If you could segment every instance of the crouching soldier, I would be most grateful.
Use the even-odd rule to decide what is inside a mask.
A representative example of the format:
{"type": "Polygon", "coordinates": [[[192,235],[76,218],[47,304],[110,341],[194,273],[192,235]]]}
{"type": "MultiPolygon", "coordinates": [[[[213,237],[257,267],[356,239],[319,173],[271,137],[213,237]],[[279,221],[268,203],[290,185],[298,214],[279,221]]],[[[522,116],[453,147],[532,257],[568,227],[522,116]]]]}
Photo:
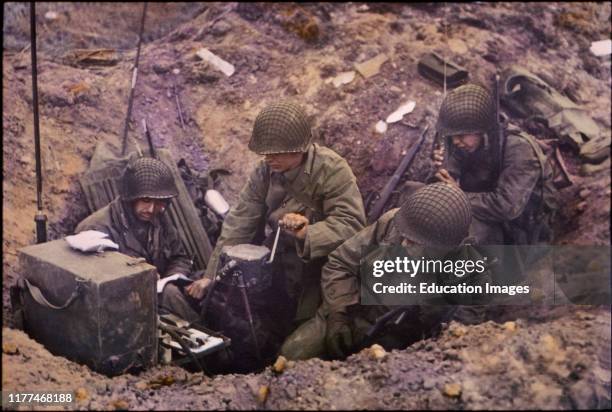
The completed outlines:
{"type": "Polygon", "coordinates": [[[459,87],[448,93],[441,106],[437,126],[438,137],[445,141],[444,147],[435,150],[433,155],[434,165],[439,169],[435,175],[436,180],[456,185],[468,194],[474,219],[470,233],[475,237],[477,244],[533,244],[541,240],[550,241],[552,236],[550,221],[556,207],[556,191],[552,182],[552,170],[539,146],[533,137],[514,129],[508,129],[499,134],[493,98],[484,87],[474,84],[468,84],[459,87]]]}
{"type": "MultiPolygon", "coordinates": [[[[384,246],[396,247],[400,245],[412,259],[418,259],[422,256],[446,260],[453,259],[478,258],[478,252],[468,244],[468,234],[471,218],[469,202],[464,193],[455,186],[442,183],[424,186],[412,194],[400,208],[392,209],[379,218],[376,222],[349,239],[330,254],[328,263],[324,266],[321,277],[323,303],[314,318],[305,323],[286,340],[281,349],[281,354],[292,359],[306,359],[312,357],[343,357],[367,344],[378,342],[387,349],[402,348],[415,341],[434,333],[442,321],[457,320],[467,323],[481,322],[483,306],[452,306],[447,303],[469,303],[465,301],[444,300],[445,305],[417,306],[404,306],[394,312],[386,305],[360,305],[360,270],[365,260],[364,251],[384,246]],[[377,320],[385,317],[389,320],[388,325],[377,325],[377,320]],[[372,333],[374,326],[377,332],[372,333]]],[[[466,276],[460,280],[473,285],[483,285],[489,278],[488,271],[470,278],[466,276]]],[[[479,302],[478,297],[465,296],[471,300],[470,304],[479,302]]]]}
{"type": "MultiPolygon", "coordinates": [[[[320,270],[330,252],[365,226],[365,214],[361,195],[350,167],[344,159],[333,151],[312,142],[311,126],[303,109],[294,103],[281,101],[265,107],[255,120],[248,149],[264,157],[253,170],[240,194],[237,205],[231,209],[224,221],[221,234],[207,266],[205,277],[186,288],[192,298],[201,299],[219,268],[219,257],[224,246],[248,243],[265,245],[272,249],[277,228],[282,227],[274,259],[282,275],[282,290],[276,290],[278,295],[285,293],[289,302],[289,307],[274,307],[274,311],[287,316],[290,322],[298,323],[313,316],[320,303],[320,270]],[[266,224],[271,229],[265,234],[266,224]]],[[[292,327],[288,326],[285,337],[292,327]]]]}
{"type": "MultiPolygon", "coordinates": [[[[171,199],[178,194],[170,168],[160,160],[147,157],[140,157],[129,162],[123,176],[121,194],[105,207],[97,211],[79,223],[75,231],[77,233],[87,230],[95,230],[108,234],[109,238],[120,246],[118,251],[130,256],[143,258],[150,264],[156,267],[161,278],[175,274],[190,275],[192,264],[178,236],[178,232],[165,212],[171,199]]],[[[174,284],[166,285],[159,303],[161,308],[174,313],[189,321],[198,321],[197,315],[182,296],[180,291],[174,284]]]]}

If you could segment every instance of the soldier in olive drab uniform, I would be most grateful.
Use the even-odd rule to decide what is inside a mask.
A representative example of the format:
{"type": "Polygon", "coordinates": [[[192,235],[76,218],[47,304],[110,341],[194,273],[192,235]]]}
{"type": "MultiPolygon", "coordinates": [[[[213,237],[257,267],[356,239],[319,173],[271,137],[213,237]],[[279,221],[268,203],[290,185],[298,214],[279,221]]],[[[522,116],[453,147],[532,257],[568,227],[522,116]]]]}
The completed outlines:
{"type": "Polygon", "coordinates": [[[533,137],[514,128],[508,128],[499,136],[494,101],[490,93],[484,87],[474,84],[468,84],[459,87],[448,93],[441,106],[436,131],[445,143],[445,147],[435,150],[433,155],[434,165],[439,168],[435,176],[437,180],[457,185],[468,194],[474,218],[470,232],[478,244],[532,244],[542,240],[551,241],[550,221],[556,207],[556,191],[552,183],[552,170],[539,146],[533,137]],[[446,166],[443,164],[444,150],[448,150],[446,166]]]}
{"type": "MultiPolygon", "coordinates": [[[[175,274],[190,275],[193,262],[188,256],[169,217],[164,213],[168,206],[171,198],[176,197],[178,193],[169,167],[161,161],[153,158],[141,157],[129,162],[122,179],[121,195],[116,198],[108,205],[97,211],[79,223],[75,231],[77,233],[87,230],[96,230],[108,234],[110,239],[119,245],[118,251],[131,256],[144,258],[149,264],[155,266],[161,278],[175,274]]],[[[197,314],[193,311],[176,285],[167,284],[159,303],[162,309],[179,315],[190,321],[198,320],[197,314]]]]}
{"type": "Polygon", "coordinates": [[[364,227],[366,221],[362,198],[350,167],[344,159],[333,151],[312,142],[311,126],[302,108],[294,103],[284,101],[269,105],[260,112],[255,121],[249,147],[253,152],[265,156],[254,169],[240,194],[237,205],[231,209],[224,221],[221,234],[207,266],[205,277],[191,285],[187,290],[193,298],[202,298],[213,276],[217,273],[220,254],[224,246],[248,243],[262,243],[271,248],[276,230],[280,225],[282,229],[274,261],[279,263],[284,283],[283,289],[291,303],[291,309],[276,307],[277,311],[287,313],[296,324],[313,316],[320,303],[320,269],[329,253],[347,239],[364,227]],[[263,234],[267,223],[271,229],[267,235],[263,234]]]}
{"type": "MultiPolygon", "coordinates": [[[[482,307],[437,305],[433,306],[408,306],[397,312],[389,322],[390,327],[381,327],[381,332],[366,339],[367,331],[376,323],[376,319],[389,312],[390,308],[382,305],[360,305],[360,268],[364,263],[365,248],[400,245],[413,257],[428,256],[443,259],[477,259],[480,254],[468,244],[468,232],[471,219],[471,214],[468,200],[463,192],[455,186],[441,183],[421,187],[412,194],[400,208],[390,210],[373,223],[348,240],[330,254],[328,263],[324,266],[321,277],[321,284],[324,300],[315,317],[304,324],[285,341],[280,353],[292,359],[306,359],[312,357],[343,357],[366,344],[378,342],[388,349],[405,347],[416,340],[433,333],[442,321],[457,320],[470,324],[475,312],[482,311],[482,307]],[[395,322],[401,315],[403,320],[396,325],[395,322]]],[[[466,276],[460,281],[481,286],[490,279],[488,272],[470,277],[466,276]]],[[[478,297],[468,296],[470,303],[479,303],[478,297]]],[[[468,303],[465,301],[445,301],[451,303],[468,303]]],[[[453,281],[451,275],[445,281],[453,281]]]]}

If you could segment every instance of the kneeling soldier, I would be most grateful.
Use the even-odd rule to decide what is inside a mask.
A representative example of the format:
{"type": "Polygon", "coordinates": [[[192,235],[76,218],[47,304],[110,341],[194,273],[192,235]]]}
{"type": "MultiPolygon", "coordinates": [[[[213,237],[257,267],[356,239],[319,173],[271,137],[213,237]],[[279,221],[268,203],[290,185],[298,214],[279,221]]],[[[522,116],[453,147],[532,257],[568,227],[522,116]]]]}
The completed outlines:
{"type": "Polygon", "coordinates": [[[207,266],[205,277],[188,287],[187,292],[194,298],[201,300],[212,279],[217,273],[221,251],[224,246],[248,243],[265,245],[271,248],[279,225],[283,229],[279,239],[274,261],[279,263],[284,285],[278,294],[287,294],[290,303],[288,308],[275,307],[275,311],[296,324],[313,316],[320,303],[320,269],[325,262],[328,254],[343,242],[365,226],[365,214],[361,195],[350,167],[344,159],[333,151],[312,142],[311,126],[301,106],[288,102],[278,102],[268,106],[261,111],[255,121],[249,147],[254,152],[264,156],[252,172],[240,194],[237,205],[231,209],[224,221],[221,234],[207,266]],[[272,229],[265,235],[266,223],[272,229]]]}
{"type": "MultiPolygon", "coordinates": [[[[77,233],[87,230],[95,230],[108,234],[110,239],[119,245],[118,251],[131,256],[143,258],[150,264],[156,267],[161,278],[177,274],[190,275],[193,262],[188,256],[170,219],[165,213],[171,199],[178,195],[170,168],[160,160],[147,157],[141,157],[130,161],[124,173],[121,194],[108,205],[97,211],[79,223],[75,231],[77,233]]],[[[174,313],[191,322],[199,320],[199,316],[182,294],[178,287],[172,284],[167,284],[159,302],[162,309],[174,313]]]]}
{"type": "MultiPolygon", "coordinates": [[[[390,308],[383,305],[366,306],[360,304],[360,268],[364,261],[364,249],[373,247],[401,245],[411,257],[436,256],[445,260],[478,256],[477,252],[467,244],[467,240],[471,217],[469,201],[463,192],[455,186],[442,183],[424,186],[412,194],[401,207],[388,211],[376,222],[349,239],[330,254],[328,263],[324,266],[321,277],[321,286],[324,300],[315,317],[304,324],[291,335],[282,346],[281,354],[292,359],[304,359],[317,356],[342,357],[364,345],[377,341],[388,349],[405,347],[410,343],[433,332],[441,322],[453,319],[469,322],[481,320],[478,312],[483,308],[464,306],[404,306],[403,322],[374,336],[368,336],[368,332],[376,324],[376,320],[390,312],[390,308]]],[[[483,284],[488,278],[488,272],[466,280],[473,284],[483,284]]],[[[392,320],[400,316],[399,311],[392,320]]]]}

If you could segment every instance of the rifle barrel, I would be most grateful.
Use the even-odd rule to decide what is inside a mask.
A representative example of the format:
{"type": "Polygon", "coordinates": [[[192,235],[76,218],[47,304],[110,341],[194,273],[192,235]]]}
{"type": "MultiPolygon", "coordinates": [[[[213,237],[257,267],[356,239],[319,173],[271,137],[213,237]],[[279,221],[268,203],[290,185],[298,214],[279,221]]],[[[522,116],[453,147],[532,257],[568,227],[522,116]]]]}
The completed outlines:
{"type": "Polygon", "coordinates": [[[380,198],[375,204],[368,217],[368,223],[372,223],[379,218],[391,194],[396,187],[399,181],[410,165],[425,139],[425,136],[428,130],[429,126],[427,125],[421,134],[418,141],[411,147],[402,160],[394,173],[381,192],[380,198]]]}

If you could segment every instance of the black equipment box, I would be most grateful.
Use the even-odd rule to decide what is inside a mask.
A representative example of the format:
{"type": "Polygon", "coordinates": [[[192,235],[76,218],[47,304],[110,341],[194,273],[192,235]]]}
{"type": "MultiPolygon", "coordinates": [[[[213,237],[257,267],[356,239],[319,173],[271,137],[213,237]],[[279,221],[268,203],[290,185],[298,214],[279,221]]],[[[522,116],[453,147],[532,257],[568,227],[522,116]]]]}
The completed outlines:
{"type": "Polygon", "coordinates": [[[34,339],[41,343],[52,353],[89,366],[93,370],[112,376],[123,373],[131,368],[147,368],[157,363],[158,342],[157,333],[157,302],[156,285],[157,277],[155,268],[141,259],[135,258],[116,252],[108,251],[97,254],[87,254],[71,249],[66,240],[62,239],[22,248],[19,252],[23,286],[21,293],[24,316],[24,329],[34,339]]]}

